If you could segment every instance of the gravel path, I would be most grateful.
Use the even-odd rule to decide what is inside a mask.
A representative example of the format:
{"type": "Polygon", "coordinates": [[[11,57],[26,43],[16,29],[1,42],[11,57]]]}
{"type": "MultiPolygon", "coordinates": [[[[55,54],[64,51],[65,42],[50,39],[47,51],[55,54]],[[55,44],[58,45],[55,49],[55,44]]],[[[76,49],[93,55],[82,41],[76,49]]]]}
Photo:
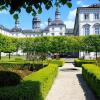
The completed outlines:
{"type": "Polygon", "coordinates": [[[65,63],[63,67],[59,68],[59,72],[57,77],[50,91],[49,92],[48,97],[47,95],[46,100],[96,100],[93,94],[89,88],[86,84],[82,77],[81,72],[81,68],[79,68],[73,67],[75,66],[71,63],[65,63]]]}

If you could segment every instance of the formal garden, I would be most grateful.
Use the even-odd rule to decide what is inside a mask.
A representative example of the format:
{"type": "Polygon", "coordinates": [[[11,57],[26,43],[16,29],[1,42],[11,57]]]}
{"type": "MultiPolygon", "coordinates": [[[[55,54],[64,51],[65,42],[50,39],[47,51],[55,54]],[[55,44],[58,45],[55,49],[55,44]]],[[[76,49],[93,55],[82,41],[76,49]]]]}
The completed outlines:
{"type": "Polygon", "coordinates": [[[62,67],[64,63],[64,59],[60,58],[59,55],[60,53],[69,52],[93,52],[97,53],[95,59],[85,59],[85,54],[82,58],[78,58],[74,60],[74,63],[76,67],[82,67],[82,72],[83,76],[87,83],[92,89],[98,98],[100,98],[100,59],[97,54],[100,52],[100,35],[94,35],[85,37],[71,36],[70,37],[64,36],[46,36],[42,37],[22,38],[14,38],[5,36],[0,34],[0,100],[44,100],[46,97],[57,75],[58,71],[58,67],[62,67]],[[13,56],[14,52],[18,52],[18,50],[22,50],[24,55],[14,55],[13,56]],[[2,52],[3,52],[7,54],[7,56],[1,56],[2,52]],[[56,52],[57,56],[53,56],[56,52]],[[52,56],[50,56],[50,53],[52,53],[52,56]]]}

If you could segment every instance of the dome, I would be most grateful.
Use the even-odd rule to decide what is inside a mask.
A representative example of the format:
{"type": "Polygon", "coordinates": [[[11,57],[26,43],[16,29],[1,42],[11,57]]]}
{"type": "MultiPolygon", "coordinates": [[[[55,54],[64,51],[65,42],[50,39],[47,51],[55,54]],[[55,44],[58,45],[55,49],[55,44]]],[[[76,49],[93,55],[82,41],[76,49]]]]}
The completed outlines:
{"type": "Polygon", "coordinates": [[[65,25],[62,20],[54,20],[51,24],[51,26],[54,25],[65,25]]]}
{"type": "Polygon", "coordinates": [[[17,27],[13,28],[12,27],[11,32],[21,32],[23,30],[20,28],[15,28],[17,27]]]}

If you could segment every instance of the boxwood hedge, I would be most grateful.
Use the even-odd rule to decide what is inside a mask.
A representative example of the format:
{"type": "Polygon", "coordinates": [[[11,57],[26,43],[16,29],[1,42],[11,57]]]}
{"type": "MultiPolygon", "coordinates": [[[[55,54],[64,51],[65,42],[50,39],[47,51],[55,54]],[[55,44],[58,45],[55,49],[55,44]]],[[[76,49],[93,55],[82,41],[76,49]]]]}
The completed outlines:
{"type": "Polygon", "coordinates": [[[62,59],[59,60],[55,59],[53,60],[51,60],[52,65],[53,64],[56,64],[60,67],[62,67],[64,63],[64,60],[62,59]]]}
{"type": "Polygon", "coordinates": [[[79,59],[75,59],[74,62],[75,66],[78,67],[82,67],[82,64],[92,64],[96,63],[96,60],[89,60],[79,59]]]}
{"type": "Polygon", "coordinates": [[[20,84],[16,86],[4,87],[0,88],[0,100],[44,100],[47,94],[50,89],[53,82],[57,74],[58,70],[58,65],[54,64],[49,64],[48,66],[44,68],[39,70],[39,71],[33,73],[25,77],[21,83],[22,84],[20,84]]]}
{"type": "Polygon", "coordinates": [[[88,84],[94,92],[99,99],[100,99],[100,67],[97,66],[92,64],[86,64],[82,65],[82,74],[88,84]]]}

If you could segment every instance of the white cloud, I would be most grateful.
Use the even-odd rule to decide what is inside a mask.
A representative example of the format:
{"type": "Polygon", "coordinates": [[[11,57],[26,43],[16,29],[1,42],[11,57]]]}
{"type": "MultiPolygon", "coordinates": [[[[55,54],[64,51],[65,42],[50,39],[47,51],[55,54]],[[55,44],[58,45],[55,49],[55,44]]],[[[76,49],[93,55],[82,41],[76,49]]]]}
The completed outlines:
{"type": "Polygon", "coordinates": [[[42,22],[40,25],[40,26],[43,30],[48,24],[48,22],[42,22]]]}
{"type": "Polygon", "coordinates": [[[66,28],[74,28],[74,21],[72,20],[68,20],[64,21],[64,23],[66,26],[66,28]]]}
{"type": "Polygon", "coordinates": [[[90,5],[82,5],[82,7],[88,7],[90,5]]]}
{"type": "Polygon", "coordinates": [[[1,10],[0,13],[1,14],[7,14],[9,13],[5,10],[1,10]]]}
{"type": "Polygon", "coordinates": [[[78,6],[79,5],[82,3],[82,0],[79,0],[76,2],[78,6]]]}
{"type": "Polygon", "coordinates": [[[67,19],[74,20],[76,15],[76,10],[78,9],[73,9],[75,10],[70,11],[68,15],[67,19]]]}

